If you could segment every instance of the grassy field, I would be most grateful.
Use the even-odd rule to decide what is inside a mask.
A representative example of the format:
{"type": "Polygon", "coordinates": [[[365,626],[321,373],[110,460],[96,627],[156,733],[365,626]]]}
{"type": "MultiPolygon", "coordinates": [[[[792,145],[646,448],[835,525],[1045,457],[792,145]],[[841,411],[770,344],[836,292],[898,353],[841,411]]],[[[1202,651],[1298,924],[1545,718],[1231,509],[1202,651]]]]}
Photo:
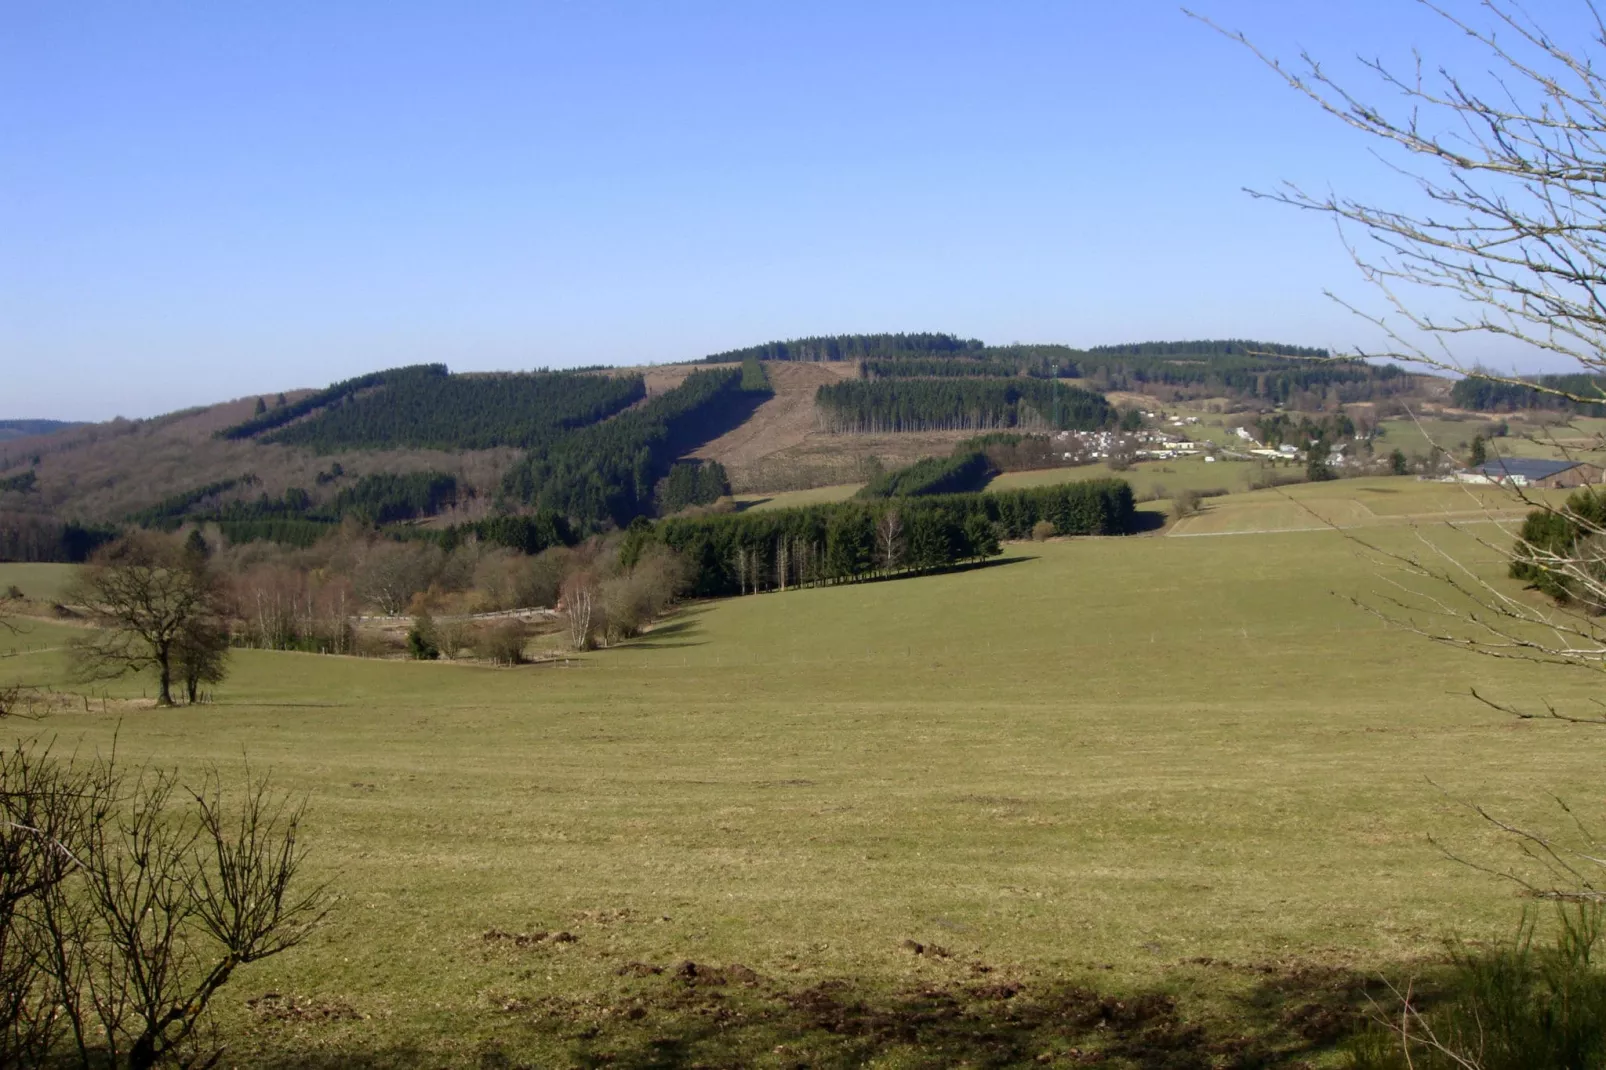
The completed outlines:
{"type": "MultiPolygon", "coordinates": [[[[1304,484],[1207,499],[1197,515],[1177,521],[1170,535],[1236,534],[1324,529],[1333,525],[1343,528],[1422,525],[1489,520],[1516,523],[1530,508],[1499,487],[1419,481],[1416,477],[1368,477],[1304,484]]],[[[1568,492],[1529,492],[1559,504],[1568,492]]]]}
{"type": "Polygon", "coordinates": [[[836,502],[847,500],[863,487],[864,483],[851,483],[814,488],[805,490],[767,493],[734,494],[733,499],[741,509],[776,509],[836,502]]]}
{"type": "MultiPolygon", "coordinates": [[[[215,706],[161,711],[139,708],[137,682],[112,689],[110,701],[20,726],[70,747],[106,747],[193,771],[246,756],[313,803],[307,839],[342,899],[310,945],[243,971],[222,1002],[235,1064],[334,1065],[1008,1065],[1102,1049],[1119,1065],[1230,1061],[1252,1035],[1276,1057],[1338,1065],[1325,1035],[1289,1010],[1354,995],[1352,973],[1407,972],[1454,932],[1475,938],[1509,931],[1521,906],[1506,885],[1443,858],[1428,835],[1484,860],[1510,856],[1455,799],[1474,798],[1520,820],[1543,821],[1550,789],[1581,802],[1598,794],[1598,728],[1502,718],[1468,697],[1580,699],[1594,684],[1402,638],[1344,601],[1385,584],[1340,534],[1319,531],[1213,538],[1090,539],[1011,547],[1002,564],[936,577],[752,597],[691,607],[640,641],[557,665],[508,670],[241,651],[215,706]],[[563,930],[573,942],[495,937],[563,930]]],[[[0,678],[50,686],[61,679],[61,628],[41,622],[7,643],[0,678]]],[[[1335,502],[1364,500],[1378,538],[1408,545],[1415,533],[1382,522],[1357,481],[1325,485],[1335,502]]],[[[1414,514],[1438,492],[1397,480],[1414,514]]]]}
{"type": "Polygon", "coordinates": [[[58,600],[72,576],[72,566],[53,564],[37,564],[0,562],[0,594],[15,586],[27,599],[42,601],[58,600]]]}
{"type": "Polygon", "coordinates": [[[1133,464],[1127,471],[1117,472],[1103,464],[1002,473],[989,482],[987,490],[1002,490],[1051,485],[1069,481],[1109,478],[1121,478],[1132,484],[1136,496],[1167,498],[1183,490],[1224,490],[1240,493],[1248,488],[1250,475],[1257,468],[1253,463],[1238,461],[1205,462],[1202,458],[1180,458],[1166,461],[1146,461],[1133,464]]]}

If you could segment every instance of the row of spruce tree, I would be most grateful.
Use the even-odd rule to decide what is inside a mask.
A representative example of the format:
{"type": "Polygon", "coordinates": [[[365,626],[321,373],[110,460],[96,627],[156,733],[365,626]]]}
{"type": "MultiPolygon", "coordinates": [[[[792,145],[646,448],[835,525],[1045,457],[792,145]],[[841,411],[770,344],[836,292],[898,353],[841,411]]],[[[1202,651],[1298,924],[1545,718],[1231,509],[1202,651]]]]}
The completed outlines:
{"type": "Polygon", "coordinates": [[[855,581],[881,576],[932,571],[999,554],[1001,539],[1026,539],[1043,522],[1059,535],[1121,535],[1135,530],[1136,514],[1131,486],[1121,480],[1098,480],[998,493],[956,494],[866,502],[853,501],[796,508],[633,523],[620,555],[627,564],[654,543],[676,550],[690,570],[690,590],[699,597],[715,597],[855,581]]]}

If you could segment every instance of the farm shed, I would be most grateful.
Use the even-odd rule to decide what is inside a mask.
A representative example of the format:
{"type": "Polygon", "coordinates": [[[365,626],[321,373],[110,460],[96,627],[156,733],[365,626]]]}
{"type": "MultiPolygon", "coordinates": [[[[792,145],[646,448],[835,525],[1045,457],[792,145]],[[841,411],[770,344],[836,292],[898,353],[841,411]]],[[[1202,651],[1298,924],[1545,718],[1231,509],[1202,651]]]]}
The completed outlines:
{"type": "Polygon", "coordinates": [[[1460,472],[1455,477],[1458,481],[1477,483],[1508,483],[1515,486],[1529,486],[1544,489],[1568,488],[1601,483],[1602,472],[1601,466],[1578,461],[1558,461],[1523,458],[1497,458],[1486,463],[1460,472]]]}

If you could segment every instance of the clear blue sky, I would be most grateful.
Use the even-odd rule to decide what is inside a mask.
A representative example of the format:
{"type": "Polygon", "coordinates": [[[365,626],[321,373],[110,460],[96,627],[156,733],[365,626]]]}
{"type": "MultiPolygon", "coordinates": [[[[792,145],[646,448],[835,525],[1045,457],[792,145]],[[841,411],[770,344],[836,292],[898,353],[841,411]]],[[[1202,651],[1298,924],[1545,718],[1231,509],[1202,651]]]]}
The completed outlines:
{"type": "MultiPolygon", "coordinates": [[[[1367,298],[1330,224],[1245,196],[1282,178],[1363,194],[1388,181],[1361,141],[1319,115],[1240,50],[1161,0],[1066,2],[572,0],[566,3],[17,3],[0,17],[0,417],[136,417],[231,397],[315,385],[393,364],[441,360],[457,370],[672,361],[770,339],[835,332],[946,330],[994,342],[1057,341],[1081,345],[1154,338],[1244,336],[1343,347],[1373,339],[1321,294],[1324,286],[1367,298]]],[[[1460,48],[1407,0],[1360,0],[1339,4],[1198,0],[1197,7],[1288,57],[1304,45],[1333,58],[1460,48]]]]}

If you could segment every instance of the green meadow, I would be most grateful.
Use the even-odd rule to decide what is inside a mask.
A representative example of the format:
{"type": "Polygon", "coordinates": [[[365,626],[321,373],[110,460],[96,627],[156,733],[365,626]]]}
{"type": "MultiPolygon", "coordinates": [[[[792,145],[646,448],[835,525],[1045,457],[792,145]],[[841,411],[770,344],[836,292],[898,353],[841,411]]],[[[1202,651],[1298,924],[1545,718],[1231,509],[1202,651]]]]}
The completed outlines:
{"type": "MultiPolygon", "coordinates": [[[[1477,657],[1395,632],[1348,602],[1387,590],[1388,577],[1340,532],[1300,530],[1215,538],[1154,536],[1009,545],[1002,562],[951,574],[692,604],[638,641],[553,664],[507,669],[241,651],[214,705],[145,709],[137,681],[7,730],[193,772],[248,761],[311,802],[312,865],[339,900],[308,945],[242,971],[221,1000],[232,1065],[995,1066],[1108,1056],[1108,1065],[1344,1064],[1319,1016],[1355,1007],[1367,980],[1407,978],[1442,957],[1448,936],[1482,939],[1511,931],[1523,906],[1509,885],[1447,858],[1428,838],[1493,866],[1516,857],[1461,801],[1474,800],[1518,821],[1554,824],[1551,791],[1585,806],[1598,795],[1600,728],[1506,718],[1470,698],[1580,700],[1596,692],[1591,678],[1477,657]]],[[[0,660],[0,679],[62,687],[64,626],[30,621],[0,660]]],[[[1367,537],[1405,549],[1424,537],[1498,572],[1471,533],[1378,521],[1367,537]]],[[[1400,517],[1434,512],[1438,489],[1400,479],[1329,484],[1328,502],[1391,498],[1360,484],[1394,485],[1400,517]]],[[[1216,529],[1258,530],[1261,497],[1212,500],[1216,529]]]]}

